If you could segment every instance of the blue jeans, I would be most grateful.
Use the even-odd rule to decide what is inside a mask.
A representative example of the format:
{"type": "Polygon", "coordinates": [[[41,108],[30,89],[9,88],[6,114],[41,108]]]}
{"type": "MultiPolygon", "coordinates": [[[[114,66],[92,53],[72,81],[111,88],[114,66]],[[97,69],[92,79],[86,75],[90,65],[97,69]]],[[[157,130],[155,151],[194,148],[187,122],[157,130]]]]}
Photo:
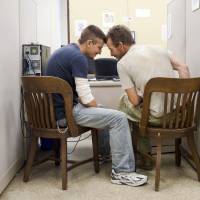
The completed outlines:
{"type": "Polygon", "coordinates": [[[99,138],[98,136],[99,140],[99,155],[101,155],[103,157],[110,157],[110,143],[109,130],[107,129],[99,129],[99,138]]]}
{"type": "Polygon", "coordinates": [[[85,107],[81,104],[76,104],[78,105],[74,106],[73,113],[76,123],[83,126],[91,127],[99,129],[105,129],[109,130],[110,145],[112,157],[112,168],[117,172],[131,172],[135,171],[135,160],[133,152],[131,136],[129,127],[127,119],[125,114],[119,111],[115,110],[96,107],[85,107]]]}

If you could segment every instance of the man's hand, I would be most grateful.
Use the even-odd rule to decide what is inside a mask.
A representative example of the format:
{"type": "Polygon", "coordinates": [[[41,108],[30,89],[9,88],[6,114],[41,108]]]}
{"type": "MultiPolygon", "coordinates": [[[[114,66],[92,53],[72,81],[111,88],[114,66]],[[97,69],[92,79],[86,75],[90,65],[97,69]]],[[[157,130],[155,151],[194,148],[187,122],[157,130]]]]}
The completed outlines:
{"type": "Polygon", "coordinates": [[[97,107],[97,103],[95,99],[92,100],[92,101],[86,104],[81,103],[86,107],[97,107]]]}
{"type": "Polygon", "coordinates": [[[125,90],[127,94],[129,101],[134,105],[132,106],[136,106],[140,104],[142,100],[142,99],[137,93],[135,88],[129,88],[131,89],[127,89],[125,90]]]}

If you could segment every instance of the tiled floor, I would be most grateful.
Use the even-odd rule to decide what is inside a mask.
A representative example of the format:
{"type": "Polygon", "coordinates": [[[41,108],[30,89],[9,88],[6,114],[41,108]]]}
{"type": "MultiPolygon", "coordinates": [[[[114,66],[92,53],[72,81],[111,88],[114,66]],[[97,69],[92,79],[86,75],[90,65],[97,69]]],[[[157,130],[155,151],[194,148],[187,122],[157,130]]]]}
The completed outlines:
{"type": "MultiPolygon", "coordinates": [[[[55,167],[53,162],[47,162],[41,165],[34,167],[29,182],[25,184],[22,180],[23,171],[18,173],[6,190],[3,193],[0,197],[0,199],[5,200],[45,200],[43,199],[52,200],[107,200],[113,199],[118,200],[142,200],[146,199],[159,200],[200,200],[200,184],[197,180],[196,174],[190,166],[183,160],[182,165],[180,168],[175,167],[173,155],[163,155],[162,160],[160,189],[159,193],[154,191],[154,171],[138,171],[147,175],[149,178],[148,184],[137,188],[126,186],[115,185],[110,183],[110,179],[111,163],[107,163],[101,166],[101,170],[99,174],[95,174],[92,162],[79,167],[69,172],[68,181],[68,190],[65,191],[61,190],[61,184],[60,169],[55,167]]],[[[77,148],[72,157],[80,157],[84,155],[91,155],[91,144],[90,139],[81,143],[77,148]]]]}

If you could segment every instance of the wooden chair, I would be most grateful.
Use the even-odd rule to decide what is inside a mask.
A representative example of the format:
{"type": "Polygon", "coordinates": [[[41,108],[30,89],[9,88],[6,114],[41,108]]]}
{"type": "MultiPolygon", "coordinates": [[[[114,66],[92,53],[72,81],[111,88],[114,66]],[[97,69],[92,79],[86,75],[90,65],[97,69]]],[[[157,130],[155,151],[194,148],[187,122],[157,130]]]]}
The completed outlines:
{"type": "Polygon", "coordinates": [[[197,150],[195,142],[195,132],[197,128],[199,120],[200,110],[200,78],[183,79],[167,78],[153,78],[146,85],[144,93],[143,104],[142,117],[139,124],[139,135],[148,137],[156,139],[156,163],[155,186],[155,190],[159,191],[160,174],[161,152],[162,140],[168,139],[170,138],[175,139],[175,157],[176,165],[180,167],[181,161],[181,138],[186,137],[191,158],[195,164],[198,177],[198,181],[200,181],[200,159],[197,150]],[[150,109],[151,95],[155,92],[163,93],[164,97],[164,114],[161,121],[161,125],[157,127],[152,126],[149,122],[150,113],[150,109]]]}
{"type": "Polygon", "coordinates": [[[31,140],[30,151],[24,172],[24,180],[26,183],[29,179],[30,172],[32,167],[36,152],[38,144],[38,137],[46,138],[50,138],[57,139],[60,143],[60,159],[57,160],[57,165],[61,160],[62,186],[63,190],[67,189],[67,172],[75,167],[93,160],[94,162],[94,169],[97,174],[99,171],[98,148],[98,133],[96,129],[85,127],[78,126],[75,122],[73,116],[73,93],[71,88],[69,84],[65,81],[59,78],[46,76],[40,77],[32,76],[23,76],[22,79],[22,83],[27,114],[28,120],[28,125],[30,129],[31,133],[31,140]],[[79,162],[71,161],[67,160],[67,138],[72,137],[76,137],[88,131],[91,131],[92,135],[93,153],[93,157],[79,162]],[[56,94],[61,94],[64,100],[65,112],[68,127],[63,132],[59,132],[56,124],[54,107],[52,94],[56,94]],[[67,167],[67,162],[69,162],[73,165],[67,167]]]}

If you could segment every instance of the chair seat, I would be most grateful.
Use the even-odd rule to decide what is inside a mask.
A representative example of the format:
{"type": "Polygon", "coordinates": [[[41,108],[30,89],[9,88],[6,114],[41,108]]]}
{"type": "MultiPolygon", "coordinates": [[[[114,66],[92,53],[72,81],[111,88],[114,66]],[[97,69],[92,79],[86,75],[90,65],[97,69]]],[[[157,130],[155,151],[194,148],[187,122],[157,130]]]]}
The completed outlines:
{"type": "Polygon", "coordinates": [[[146,134],[157,137],[159,135],[157,134],[162,134],[162,137],[168,138],[167,137],[171,138],[175,138],[186,137],[189,133],[190,135],[191,131],[195,131],[196,129],[196,127],[182,128],[181,130],[180,128],[176,129],[166,129],[162,128],[148,127],[146,130],[146,134]]]}

